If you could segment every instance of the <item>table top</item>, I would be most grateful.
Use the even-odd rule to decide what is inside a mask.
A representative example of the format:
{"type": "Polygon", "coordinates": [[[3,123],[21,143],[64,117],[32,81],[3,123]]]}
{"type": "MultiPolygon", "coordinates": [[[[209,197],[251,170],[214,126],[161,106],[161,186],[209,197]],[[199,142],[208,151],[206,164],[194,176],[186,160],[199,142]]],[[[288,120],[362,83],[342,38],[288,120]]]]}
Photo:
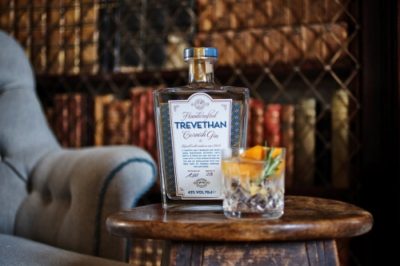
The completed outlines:
{"type": "Polygon", "coordinates": [[[156,204],[139,207],[126,211],[119,212],[108,217],[106,222],[108,230],[115,235],[125,237],[159,239],[195,241],[278,241],[320,239],[332,239],[356,236],[366,233],[372,228],[373,218],[370,213],[358,207],[344,202],[319,198],[299,196],[285,196],[285,213],[281,218],[273,220],[261,219],[227,219],[221,211],[209,212],[166,212],[160,204],[156,204]]]}

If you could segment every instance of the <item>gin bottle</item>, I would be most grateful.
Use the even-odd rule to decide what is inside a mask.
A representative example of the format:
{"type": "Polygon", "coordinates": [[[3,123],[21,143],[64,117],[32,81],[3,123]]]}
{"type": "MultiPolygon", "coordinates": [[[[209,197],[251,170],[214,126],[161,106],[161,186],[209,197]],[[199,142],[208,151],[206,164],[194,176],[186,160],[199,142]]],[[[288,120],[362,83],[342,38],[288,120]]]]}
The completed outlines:
{"type": "Polygon", "coordinates": [[[189,48],[184,50],[184,59],[189,65],[189,81],[186,86],[160,89],[154,92],[154,99],[161,182],[162,201],[164,209],[171,210],[213,210],[222,208],[222,192],[221,157],[224,152],[228,152],[234,157],[245,145],[247,129],[247,121],[249,92],[247,88],[228,86],[220,86],[214,83],[214,64],[218,56],[217,48],[207,47],[189,48]]]}

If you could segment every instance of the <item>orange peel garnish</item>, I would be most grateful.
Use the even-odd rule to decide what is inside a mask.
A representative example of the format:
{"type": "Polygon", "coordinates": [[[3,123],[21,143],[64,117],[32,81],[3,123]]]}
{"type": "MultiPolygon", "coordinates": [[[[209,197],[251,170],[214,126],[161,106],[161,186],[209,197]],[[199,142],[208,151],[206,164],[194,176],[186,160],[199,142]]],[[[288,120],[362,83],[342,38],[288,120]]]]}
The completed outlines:
{"type": "MultiPolygon", "coordinates": [[[[264,162],[267,152],[272,147],[268,147],[257,145],[246,150],[240,154],[239,158],[230,160],[224,160],[222,163],[222,170],[225,176],[240,177],[242,181],[246,179],[250,181],[254,181],[260,178],[262,174],[264,166],[264,162]]],[[[284,159],[279,164],[275,171],[275,175],[280,175],[284,168],[284,159]]],[[[283,148],[277,148],[273,148],[272,158],[276,158],[278,156],[283,152],[283,148]]]]}
{"type": "MultiPolygon", "coordinates": [[[[242,153],[240,155],[241,158],[256,160],[264,160],[267,152],[272,147],[267,147],[259,145],[256,145],[246,150],[242,153]]],[[[274,152],[273,150],[272,157],[274,158],[279,155],[281,154],[283,149],[278,147],[274,147],[274,152]]]]}

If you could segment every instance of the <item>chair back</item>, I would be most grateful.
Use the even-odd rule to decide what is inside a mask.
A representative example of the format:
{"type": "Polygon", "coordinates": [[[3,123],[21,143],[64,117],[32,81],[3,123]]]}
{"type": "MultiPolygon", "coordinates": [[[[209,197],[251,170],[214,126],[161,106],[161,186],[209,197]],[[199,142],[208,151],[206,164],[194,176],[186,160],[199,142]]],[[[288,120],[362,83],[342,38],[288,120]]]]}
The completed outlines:
{"type": "Polygon", "coordinates": [[[29,177],[38,161],[47,153],[55,149],[60,148],[47,123],[35,91],[35,84],[32,69],[27,59],[21,46],[13,39],[5,33],[0,30],[0,233],[14,234],[15,219],[19,206],[29,192],[29,177]]]}

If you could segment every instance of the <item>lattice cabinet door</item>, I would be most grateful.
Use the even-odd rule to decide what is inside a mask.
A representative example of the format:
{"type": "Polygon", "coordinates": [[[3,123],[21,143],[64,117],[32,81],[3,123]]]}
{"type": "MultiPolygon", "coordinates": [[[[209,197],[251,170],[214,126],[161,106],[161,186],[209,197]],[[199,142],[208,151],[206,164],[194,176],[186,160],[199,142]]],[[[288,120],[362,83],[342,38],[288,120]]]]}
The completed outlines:
{"type": "Polygon", "coordinates": [[[285,146],[287,150],[286,184],[288,188],[320,188],[337,191],[352,187],[357,181],[354,177],[354,163],[360,149],[358,128],[360,107],[358,81],[360,66],[358,50],[359,32],[358,1],[342,0],[297,0],[293,1],[281,0],[175,0],[171,1],[149,0],[56,0],[2,0],[0,4],[0,28],[17,38],[25,49],[37,75],[38,91],[46,110],[50,124],[62,145],[72,147],[95,145],[134,144],[142,147],[157,157],[152,99],[151,91],[160,87],[186,84],[186,67],[182,57],[183,48],[190,46],[216,46],[219,50],[216,78],[220,84],[247,86],[251,91],[250,113],[247,146],[268,143],[273,146],[285,146]]]}
{"type": "Polygon", "coordinates": [[[0,0],[0,28],[15,37],[23,46],[36,72],[38,93],[43,103],[50,126],[63,146],[79,148],[85,146],[131,144],[144,148],[156,159],[157,153],[152,95],[152,90],[166,86],[170,87],[186,84],[187,72],[183,57],[183,49],[190,46],[215,46],[220,51],[215,76],[219,84],[247,86],[251,92],[247,146],[267,143],[273,146],[287,147],[286,186],[289,193],[313,194],[338,197],[346,195],[356,187],[359,180],[356,171],[360,146],[360,111],[361,107],[359,87],[360,57],[358,50],[360,39],[359,1],[355,0],[174,0],[0,0]]]}

